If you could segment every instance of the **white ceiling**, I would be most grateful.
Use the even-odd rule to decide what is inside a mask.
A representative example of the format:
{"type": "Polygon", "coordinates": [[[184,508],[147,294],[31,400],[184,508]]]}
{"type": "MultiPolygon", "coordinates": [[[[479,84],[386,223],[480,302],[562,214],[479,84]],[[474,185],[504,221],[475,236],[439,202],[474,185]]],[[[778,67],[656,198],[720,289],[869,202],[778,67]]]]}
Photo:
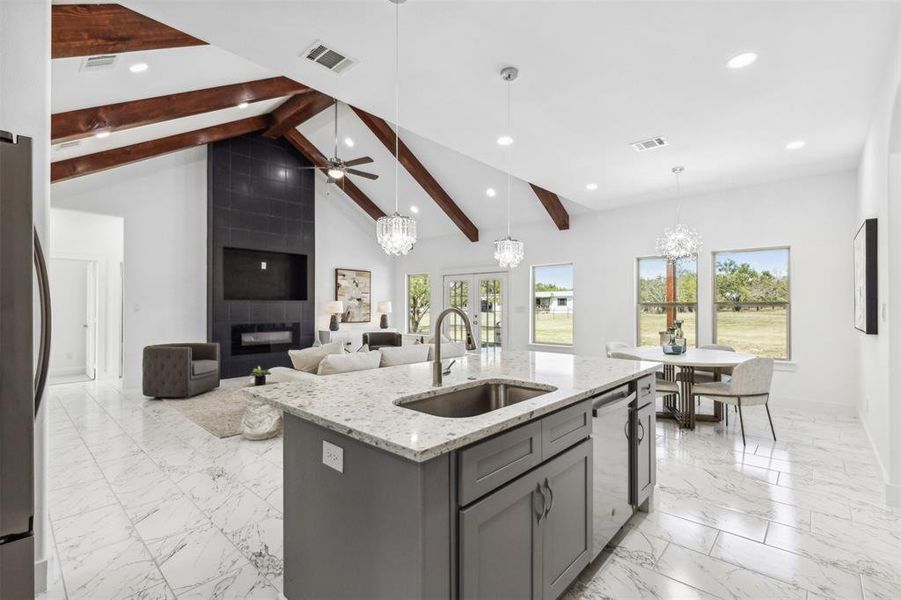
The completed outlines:
{"type": "MultiPolygon", "coordinates": [[[[520,79],[513,84],[514,174],[595,209],[672,194],[671,165],[685,164],[684,190],[697,192],[856,166],[877,89],[898,19],[898,2],[511,2],[451,2],[412,0],[401,6],[401,123],[403,128],[496,167],[506,167],[506,154],[494,143],[504,124],[504,86],[497,73],[506,63],[520,67],[520,79]],[[656,135],[667,136],[672,146],[640,155],[631,150],[629,142],[656,135]],[[723,66],[729,57],[744,51],[759,52],[760,60],[744,70],[730,71],[723,66]],[[784,144],[799,137],[808,141],[805,149],[787,153],[784,144]],[[595,193],[584,190],[589,180],[601,185],[595,193]]],[[[392,121],[394,110],[394,5],[386,0],[359,2],[236,1],[225,4],[197,1],[125,0],[123,4],[392,121]],[[361,61],[340,77],[298,57],[317,38],[361,61]]]]}

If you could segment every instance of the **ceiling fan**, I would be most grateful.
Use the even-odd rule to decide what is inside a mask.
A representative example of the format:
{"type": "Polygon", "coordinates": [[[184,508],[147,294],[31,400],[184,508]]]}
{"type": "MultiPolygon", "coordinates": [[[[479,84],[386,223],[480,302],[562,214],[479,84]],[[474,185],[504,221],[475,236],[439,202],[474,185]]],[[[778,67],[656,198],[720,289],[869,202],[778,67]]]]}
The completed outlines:
{"type": "Polygon", "coordinates": [[[342,181],[345,175],[353,175],[362,177],[373,180],[378,179],[379,175],[352,168],[357,166],[374,162],[371,157],[362,157],[345,161],[338,157],[338,101],[336,100],[334,104],[334,128],[335,148],[333,157],[328,159],[326,165],[322,166],[318,166],[304,167],[307,169],[318,169],[322,170],[327,174],[328,178],[327,183],[333,183],[342,181]]]}

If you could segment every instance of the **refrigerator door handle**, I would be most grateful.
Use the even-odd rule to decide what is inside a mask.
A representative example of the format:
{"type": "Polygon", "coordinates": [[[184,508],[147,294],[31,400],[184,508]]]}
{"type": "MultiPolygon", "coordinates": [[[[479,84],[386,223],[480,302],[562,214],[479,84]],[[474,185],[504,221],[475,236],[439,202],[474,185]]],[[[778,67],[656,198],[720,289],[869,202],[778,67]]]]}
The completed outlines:
{"type": "Polygon", "coordinates": [[[38,415],[47,379],[49,363],[51,334],[51,310],[49,281],[47,267],[41,244],[36,229],[34,235],[34,265],[37,277],[40,308],[40,328],[39,349],[34,384],[35,393],[34,402],[35,417],[38,415]]]}

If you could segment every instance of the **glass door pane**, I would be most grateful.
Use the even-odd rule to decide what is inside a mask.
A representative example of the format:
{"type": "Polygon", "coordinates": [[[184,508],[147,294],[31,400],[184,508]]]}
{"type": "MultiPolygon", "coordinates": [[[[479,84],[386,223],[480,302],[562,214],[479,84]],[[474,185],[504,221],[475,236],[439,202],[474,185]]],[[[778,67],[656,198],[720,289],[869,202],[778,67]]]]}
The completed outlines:
{"type": "Polygon", "coordinates": [[[503,280],[495,277],[478,279],[479,290],[478,323],[479,329],[478,340],[481,348],[496,347],[502,347],[503,343],[503,280]]]}
{"type": "MultiPolygon", "coordinates": [[[[448,307],[453,307],[461,309],[468,315],[470,314],[469,303],[469,297],[471,281],[470,277],[445,278],[446,300],[445,305],[448,307]]],[[[461,318],[456,314],[449,314],[444,321],[444,334],[455,341],[465,341],[466,337],[465,327],[461,318]]]]}

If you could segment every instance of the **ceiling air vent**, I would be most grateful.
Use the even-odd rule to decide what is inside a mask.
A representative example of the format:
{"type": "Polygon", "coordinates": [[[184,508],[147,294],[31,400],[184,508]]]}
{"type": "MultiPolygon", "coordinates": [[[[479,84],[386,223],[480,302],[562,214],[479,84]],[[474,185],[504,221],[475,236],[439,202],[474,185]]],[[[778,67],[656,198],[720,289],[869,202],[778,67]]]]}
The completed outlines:
{"type": "Polygon", "coordinates": [[[357,61],[334,49],[329,47],[317,40],[308,49],[304,54],[307,59],[326,68],[334,73],[341,74],[356,64],[357,61]]]}
{"type": "Polygon", "coordinates": [[[79,69],[81,71],[91,71],[110,70],[114,67],[118,57],[118,55],[112,54],[110,55],[100,55],[87,57],[83,60],[79,69]]]}
{"type": "Polygon", "coordinates": [[[662,147],[668,145],[668,142],[662,137],[655,137],[631,143],[631,145],[636,152],[642,152],[662,147]]]}

